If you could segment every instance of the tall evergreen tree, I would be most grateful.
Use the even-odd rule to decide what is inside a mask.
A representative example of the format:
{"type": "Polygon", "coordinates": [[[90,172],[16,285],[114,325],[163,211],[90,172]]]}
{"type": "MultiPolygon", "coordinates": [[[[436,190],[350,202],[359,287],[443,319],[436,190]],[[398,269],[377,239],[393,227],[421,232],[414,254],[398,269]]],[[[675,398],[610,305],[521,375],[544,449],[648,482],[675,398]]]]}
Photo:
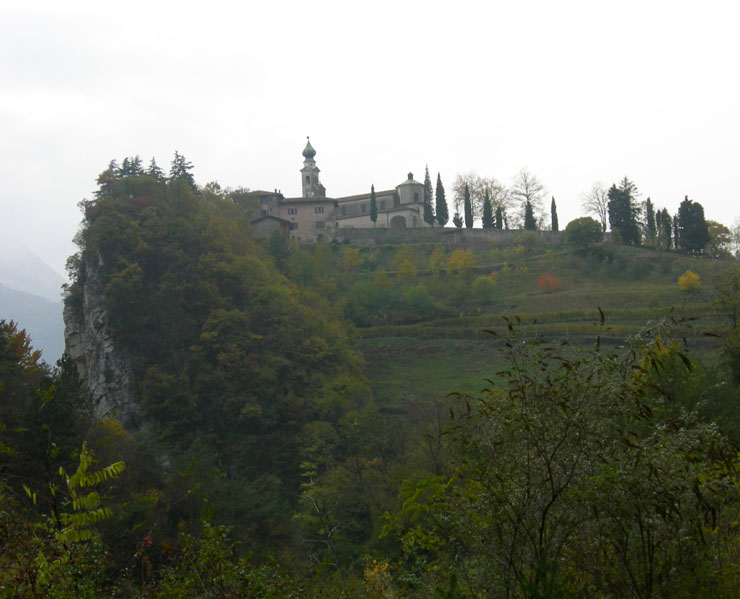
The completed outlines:
{"type": "Polygon", "coordinates": [[[656,233],[658,246],[662,249],[670,249],[671,231],[671,220],[665,208],[657,210],[656,215],[656,233]]]}
{"type": "Polygon", "coordinates": [[[370,200],[370,218],[375,226],[378,217],[376,196],[374,188],[374,184],[371,185],[370,200]]]}
{"type": "Polygon", "coordinates": [[[464,188],[464,216],[465,224],[466,228],[473,228],[473,216],[470,192],[468,185],[466,184],[464,188]]]}
{"type": "Polygon", "coordinates": [[[492,204],[490,198],[488,191],[486,191],[484,198],[482,216],[482,227],[485,229],[494,229],[494,220],[492,204]]]}
{"type": "Polygon", "coordinates": [[[442,226],[446,225],[449,219],[449,215],[447,205],[444,189],[439,172],[438,175],[436,184],[435,205],[435,209],[437,222],[442,226]]]}
{"type": "Polygon", "coordinates": [[[165,176],[162,170],[157,164],[154,157],[152,157],[149,167],[145,174],[153,178],[159,182],[164,180],[165,176]]]}
{"type": "Polygon", "coordinates": [[[672,230],[672,220],[666,208],[663,208],[661,212],[662,216],[662,233],[664,240],[664,247],[667,251],[671,248],[672,236],[671,234],[672,230]]]}
{"type": "Polygon", "coordinates": [[[463,219],[459,213],[460,212],[455,212],[455,213],[452,220],[454,225],[458,228],[462,228],[463,224],[463,219]]]}
{"type": "Polygon", "coordinates": [[[183,155],[180,155],[178,151],[175,151],[175,155],[171,164],[170,173],[169,178],[170,182],[180,181],[184,181],[189,184],[191,188],[195,189],[195,182],[193,176],[190,172],[193,168],[192,163],[188,162],[183,155]]]}
{"type": "Polygon", "coordinates": [[[618,186],[612,185],[608,192],[608,207],[609,221],[612,231],[618,233],[622,244],[629,245],[640,245],[640,233],[638,221],[636,203],[637,187],[625,176],[618,186]]]}
{"type": "Polygon", "coordinates": [[[500,206],[497,206],[495,214],[495,221],[494,225],[496,229],[502,230],[503,228],[503,217],[502,210],[500,206]]]}
{"type": "Polygon", "coordinates": [[[142,165],[141,159],[139,155],[136,155],[130,162],[130,176],[140,176],[144,174],[144,171],[142,165]]]}
{"type": "Polygon", "coordinates": [[[537,231],[537,226],[536,221],[534,216],[534,212],[532,204],[529,200],[526,200],[524,208],[524,229],[531,231],[537,231]]]}
{"type": "Polygon", "coordinates": [[[559,226],[555,199],[553,195],[551,203],[551,229],[554,233],[559,231],[559,226]]]}
{"type": "Polygon", "coordinates": [[[678,217],[678,233],[677,238],[679,247],[681,250],[693,253],[700,253],[709,242],[710,237],[702,205],[691,200],[686,196],[679,206],[678,217]]]}
{"type": "Polygon", "coordinates": [[[679,249],[679,227],[678,216],[674,215],[672,219],[673,229],[673,248],[677,250],[679,249]]]}
{"type": "Polygon", "coordinates": [[[646,220],[645,235],[648,243],[652,246],[655,242],[657,229],[654,207],[649,197],[647,198],[645,207],[646,213],[646,220]]]}
{"type": "Polygon", "coordinates": [[[425,168],[424,188],[423,207],[424,211],[423,216],[424,221],[431,226],[434,226],[435,217],[433,207],[433,191],[427,164],[425,168]]]}

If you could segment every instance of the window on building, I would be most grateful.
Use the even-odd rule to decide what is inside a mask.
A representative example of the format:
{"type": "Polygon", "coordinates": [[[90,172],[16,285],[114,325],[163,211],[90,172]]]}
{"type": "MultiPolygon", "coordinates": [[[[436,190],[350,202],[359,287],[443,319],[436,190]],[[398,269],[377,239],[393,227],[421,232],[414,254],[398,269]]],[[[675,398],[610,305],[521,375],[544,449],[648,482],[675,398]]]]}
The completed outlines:
{"type": "Polygon", "coordinates": [[[419,194],[420,193],[416,192],[414,194],[414,202],[418,203],[419,201],[419,194]]]}
{"type": "Polygon", "coordinates": [[[364,213],[366,212],[366,204],[361,204],[361,212],[364,213]]]}
{"type": "Polygon", "coordinates": [[[385,210],[386,204],[385,200],[381,200],[380,203],[380,210],[385,210]]]}
{"type": "Polygon", "coordinates": [[[288,210],[288,214],[291,215],[296,215],[297,213],[297,208],[295,207],[289,207],[288,210]]]}
{"type": "Polygon", "coordinates": [[[260,212],[260,216],[264,216],[263,217],[268,215],[268,210],[261,210],[260,212]]]}
{"type": "Polygon", "coordinates": [[[307,175],[305,179],[306,179],[306,184],[310,184],[310,176],[307,175]]]}
{"type": "Polygon", "coordinates": [[[320,213],[324,213],[324,206],[315,206],[315,210],[314,208],[315,213],[319,214],[320,213]]]}
{"type": "Polygon", "coordinates": [[[290,230],[296,230],[298,227],[298,223],[294,222],[291,222],[290,225],[290,230]]]}
{"type": "Polygon", "coordinates": [[[325,223],[324,221],[316,221],[315,226],[318,229],[324,229],[325,223]]]}
{"type": "Polygon", "coordinates": [[[261,196],[260,199],[260,203],[263,207],[264,206],[269,204],[269,198],[266,196],[261,196]]]}

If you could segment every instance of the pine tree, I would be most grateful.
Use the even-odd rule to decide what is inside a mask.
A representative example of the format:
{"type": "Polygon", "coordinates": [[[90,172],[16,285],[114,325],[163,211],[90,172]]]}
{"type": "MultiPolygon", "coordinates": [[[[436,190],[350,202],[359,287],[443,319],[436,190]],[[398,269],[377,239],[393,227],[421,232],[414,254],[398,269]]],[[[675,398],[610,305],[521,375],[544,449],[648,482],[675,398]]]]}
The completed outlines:
{"type": "Polygon", "coordinates": [[[196,188],[194,178],[190,172],[193,168],[193,164],[186,160],[184,156],[175,151],[175,155],[171,164],[170,174],[169,178],[170,182],[181,181],[181,180],[187,182],[193,190],[196,188]]]}
{"type": "Polygon", "coordinates": [[[371,185],[370,200],[370,218],[374,225],[376,224],[378,214],[377,211],[377,204],[375,192],[374,185],[371,185]]]}
{"type": "Polygon", "coordinates": [[[435,217],[433,207],[433,193],[431,181],[427,165],[425,168],[424,189],[423,208],[424,209],[423,218],[425,222],[432,226],[434,225],[435,217]]]}
{"type": "Polygon", "coordinates": [[[488,191],[486,190],[483,204],[482,221],[482,227],[485,229],[494,229],[494,224],[493,209],[488,191]]]}
{"type": "Polygon", "coordinates": [[[149,167],[145,174],[153,178],[159,182],[164,180],[165,176],[162,170],[157,164],[154,157],[152,157],[149,167]]]}
{"type": "Polygon", "coordinates": [[[503,229],[503,216],[502,211],[500,206],[498,206],[496,210],[495,217],[495,225],[494,225],[496,229],[501,230],[503,229]]]}
{"type": "Polygon", "coordinates": [[[437,222],[442,226],[446,225],[449,219],[449,215],[446,201],[445,192],[441,179],[439,172],[436,183],[435,208],[437,222]]]}
{"type": "Polygon", "coordinates": [[[533,207],[530,201],[528,199],[525,203],[524,216],[524,230],[537,231],[537,226],[536,221],[534,215],[533,207]]]}
{"type": "Polygon", "coordinates": [[[136,155],[131,161],[130,166],[131,172],[131,176],[140,176],[144,174],[144,171],[142,165],[141,159],[139,155],[136,155]]]}
{"type": "Polygon", "coordinates": [[[473,217],[471,199],[470,195],[470,191],[467,183],[464,188],[464,212],[465,228],[473,228],[473,217]]]}
{"type": "Polygon", "coordinates": [[[553,195],[551,203],[551,229],[554,233],[559,231],[559,226],[557,214],[555,199],[553,195]]]}
{"type": "Polygon", "coordinates": [[[634,183],[625,176],[618,187],[613,184],[608,192],[608,210],[610,226],[613,232],[619,235],[622,244],[629,245],[640,245],[640,233],[637,215],[636,201],[637,189],[634,183]]]}
{"type": "Polygon", "coordinates": [[[647,240],[650,245],[654,245],[656,237],[657,228],[654,207],[649,196],[646,201],[646,227],[645,231],[647,240]]]}

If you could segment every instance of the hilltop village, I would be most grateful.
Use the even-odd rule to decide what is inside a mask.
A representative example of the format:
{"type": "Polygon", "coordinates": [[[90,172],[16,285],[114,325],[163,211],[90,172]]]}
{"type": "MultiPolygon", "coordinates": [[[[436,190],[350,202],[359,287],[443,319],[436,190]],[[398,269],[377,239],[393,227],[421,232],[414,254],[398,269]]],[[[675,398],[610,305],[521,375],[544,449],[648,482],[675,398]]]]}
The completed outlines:
{"type": "Polygon", "coordinates": [[[367,228],[371,227],[393,229],[429,227],[423,218],[423,205],[424,185],[413,178],[413,173],[409,172],[406,179],[393,189],[375,192],[377,211],[377,219],[375,223],[371,220],[371,193],[335,198],[327,197],[326,190],[319,177],[320,170],[315,161],[316,151],[308,140],[302,154],[304,158],[303,166],[300,170],[301,176],[302,197],[286,198],[277,190],[271,192],[260,190],[249,192],[246,197],[250,202],[253,231],[256,237],[267,237],[274,231],[281,231],[298,241],[323,241],[334,238],[340,228],[367,228]]]}

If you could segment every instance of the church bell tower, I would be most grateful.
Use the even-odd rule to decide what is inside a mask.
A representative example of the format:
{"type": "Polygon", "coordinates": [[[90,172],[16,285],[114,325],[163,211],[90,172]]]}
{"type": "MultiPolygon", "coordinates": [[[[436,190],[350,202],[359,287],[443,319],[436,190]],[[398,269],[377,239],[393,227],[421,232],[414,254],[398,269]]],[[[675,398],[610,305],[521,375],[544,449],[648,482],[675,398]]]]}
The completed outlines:
{"type": "Polygon", "coordinates": [[[310,140],[307,136],[307,143],[305,148],[302,153],[304,157],[304,165],[301,170],[302,182],[302,197],[307,198],[322,198],[326,197],[324,186],[319,182],[319,174],[320,170],[316,165],[314,158],[317,153],[310,143],[310,140]]]}

